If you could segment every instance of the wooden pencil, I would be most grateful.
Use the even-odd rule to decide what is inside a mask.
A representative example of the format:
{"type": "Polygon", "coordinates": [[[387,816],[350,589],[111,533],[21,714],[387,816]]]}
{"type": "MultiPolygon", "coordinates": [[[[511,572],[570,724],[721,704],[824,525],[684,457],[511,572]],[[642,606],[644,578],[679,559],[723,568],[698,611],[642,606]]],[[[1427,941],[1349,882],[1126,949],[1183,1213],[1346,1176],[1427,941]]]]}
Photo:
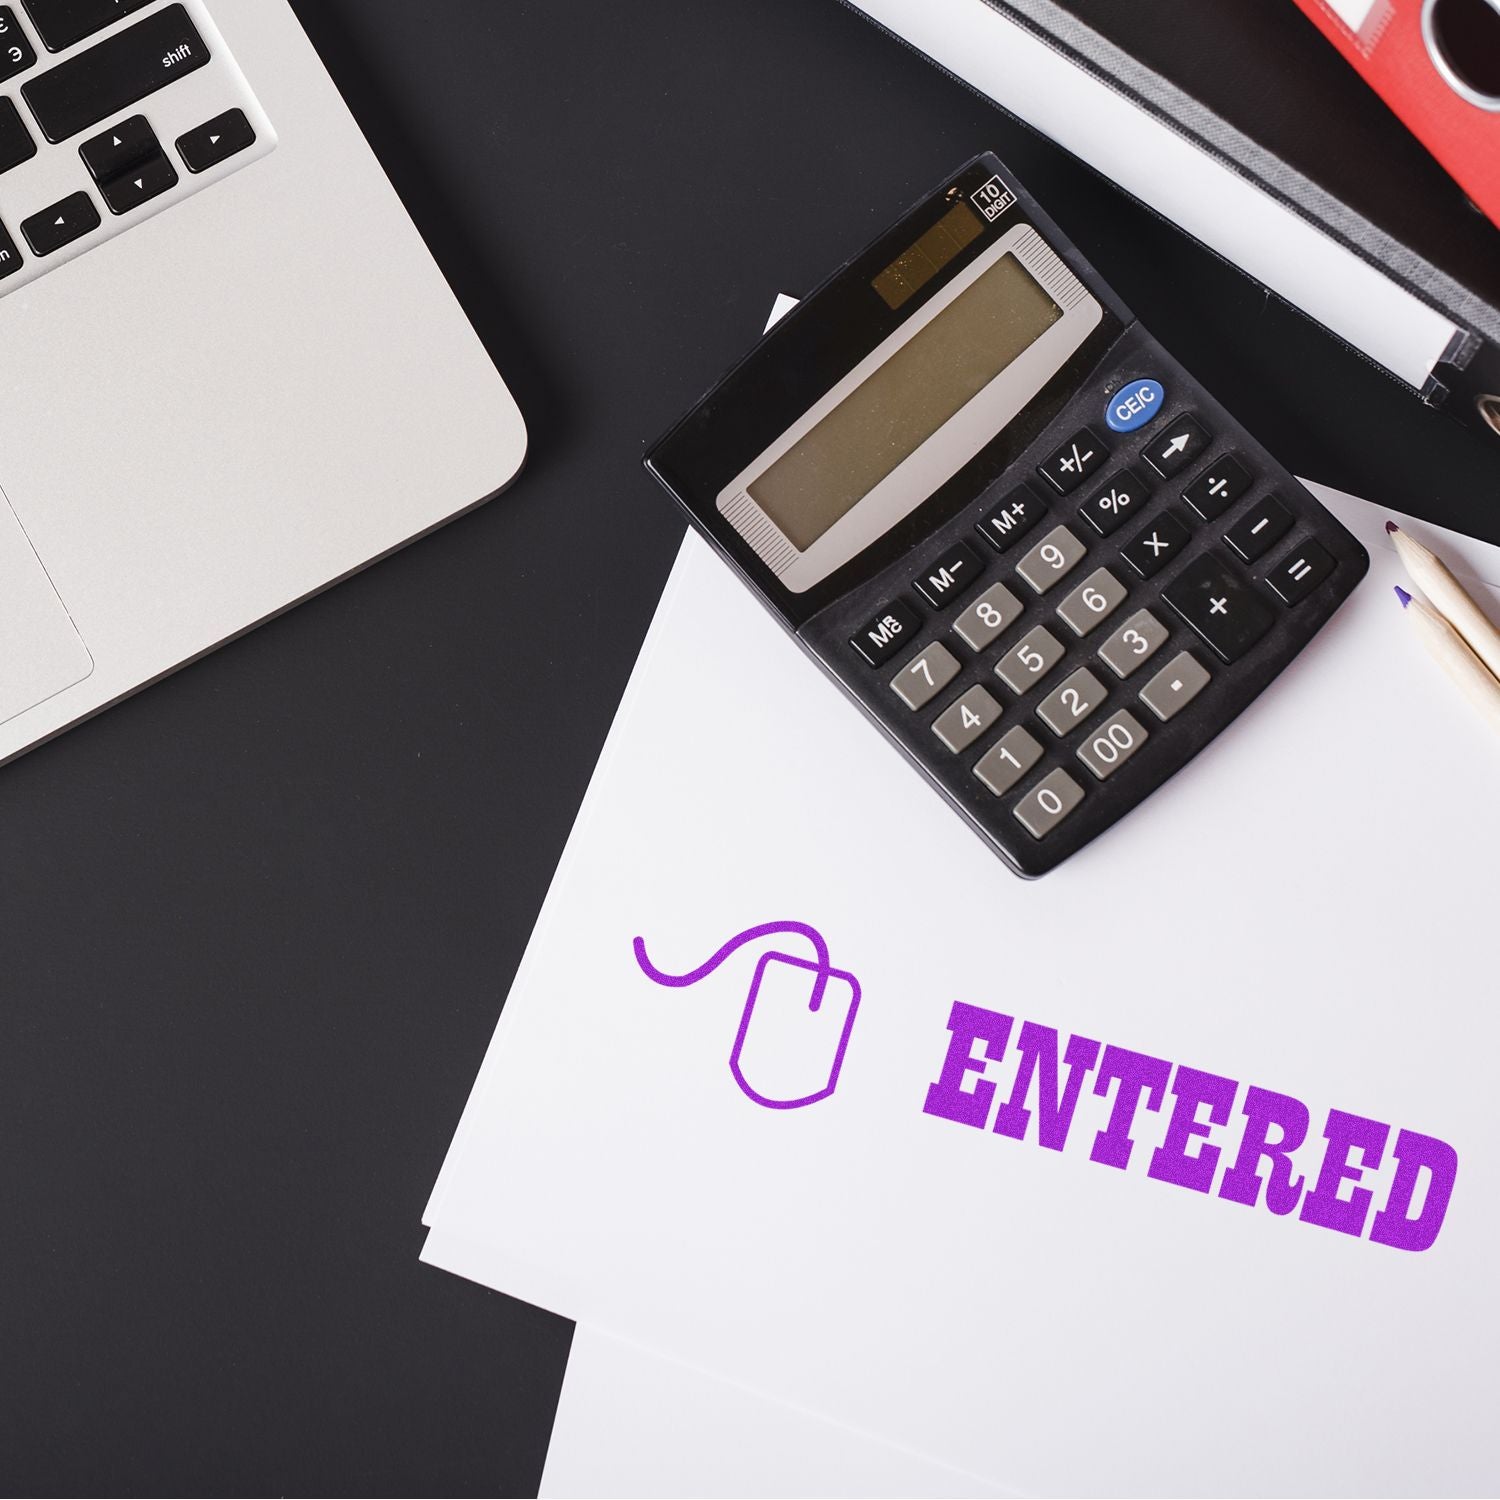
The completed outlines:
{"type": "Polygon", "coordinates": [[[1447,619],[1400,587],[1395,587],[1396,594],[1426,648],[1469,700],[1488,720],[1493,728],[1500,732],[1500,684],[1464,639],[1447,619]]]}
{"type": "Polygon", "coordinates": [[[1407,571],[1432,608],[1448,620],[1496,679],[1500,681],[1500,630],[1439,557],[1393,522],[1387,521],[1386,528],[1407,571]]]}

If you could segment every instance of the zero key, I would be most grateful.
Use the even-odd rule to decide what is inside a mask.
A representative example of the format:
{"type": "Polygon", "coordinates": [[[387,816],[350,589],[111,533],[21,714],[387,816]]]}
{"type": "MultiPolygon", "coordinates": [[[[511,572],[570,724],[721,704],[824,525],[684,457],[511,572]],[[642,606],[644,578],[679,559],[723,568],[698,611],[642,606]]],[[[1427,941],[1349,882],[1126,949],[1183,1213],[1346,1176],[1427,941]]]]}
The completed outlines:
{"type": "Polygon", "coordinates": [[[1268,633],[1275,619],[1269,606],[1212,554],[1204,554],[1190,563],[1164,592],[1165,600],[1226,664],[1238,660],[1268,633]]]}

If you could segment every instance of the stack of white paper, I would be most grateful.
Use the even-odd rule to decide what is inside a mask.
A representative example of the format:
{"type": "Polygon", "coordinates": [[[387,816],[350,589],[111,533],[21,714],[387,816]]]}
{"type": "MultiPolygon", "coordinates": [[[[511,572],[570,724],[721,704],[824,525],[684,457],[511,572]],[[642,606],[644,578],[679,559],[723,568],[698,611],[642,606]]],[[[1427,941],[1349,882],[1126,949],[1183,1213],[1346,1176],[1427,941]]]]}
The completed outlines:
{"type": "MultiPolygon", "coordinates": [[[[1035,1492],[1490,1492],[1500,1485],[1492,1356],[1500,1315],[1490,1247],[1500,1190],[1492,1072],[1500,1021],[1487,977],[1491,853],[1500,846],[1497,744],[1422,653],[1389,589],[1401,574],[1373,511],[1322,492],[1373,553],[1372,576],[1312,646],[1224,737],[1119,826],[1041,882],[1017,881],[833,689],[704,545],[685,544],[429,1207],[425,1259],[786,1403],[1002,1485],[1035,1492]],[[668,984],[764,923],[783,929],[743,942],[693,983],[668,984]]],[[[1500,579],[1499,551],[1442,535],[1479,578],[1500,579]]]]}

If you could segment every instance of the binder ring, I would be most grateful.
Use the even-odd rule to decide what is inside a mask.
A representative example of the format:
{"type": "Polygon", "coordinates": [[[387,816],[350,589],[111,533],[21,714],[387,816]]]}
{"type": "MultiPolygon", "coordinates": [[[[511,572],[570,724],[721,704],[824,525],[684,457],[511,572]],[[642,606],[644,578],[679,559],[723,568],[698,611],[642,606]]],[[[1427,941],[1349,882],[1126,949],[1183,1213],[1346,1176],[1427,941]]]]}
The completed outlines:
{"type": "MultiPolygon", "coordinates": [[[[1464,100],[1488,112],[1500,112],[1500,71],[1493,59],[1500,58],[1500,0],[1425,0],[1420,20],[1423,40],[1429,55],[1442,80],[1464,100]],[[1483,57],[1491,59],[1486,75],[1475,77],[1472,70],[1483,57]]],[[[1486,419],[1495,424],[1486,410],[1486,419]]]]}

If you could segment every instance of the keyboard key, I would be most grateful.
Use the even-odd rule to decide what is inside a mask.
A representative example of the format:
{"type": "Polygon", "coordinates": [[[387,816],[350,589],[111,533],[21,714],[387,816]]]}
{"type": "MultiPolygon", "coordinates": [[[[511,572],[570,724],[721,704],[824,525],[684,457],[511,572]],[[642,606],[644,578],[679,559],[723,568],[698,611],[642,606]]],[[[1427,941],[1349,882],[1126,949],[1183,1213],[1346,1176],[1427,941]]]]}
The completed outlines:
{"type": "Polygon", "coordinates": [[[1209,444],[1210,436],[1196,420],[1189,416],[1182,416],[1160,428],[1150,447],[1143,451],[1143,456],[1155,471],[1163,477],[1170,477],[1188,466],[1209,444]]]}
{"type": "Polygon", "coordinates": [[[86,141],[79,148],[81,157],[96,182],[105,182],[122,174],[128,169],[161,152],[160,143],[144,115],[134,115],[86,141]]]}
{"type": "Polygon", "coordinates": [[[1143,609],[1136,612],[1106,640],[1099,650],[1099,656],[1120,679],[1127,678],[1153,655],[1169,638],[1169,631],[1148,611],[1143,609]]]}
{"type": "Polygon", "coordinates": [[[1275,618],[1267,604],[1213,555],[1207,553],[1191,562],[1163,595],[1168,603],[1226,663],[1238,660],[1268,633],[1275,618]]]}
{"type": "Polygon", "coordinates": [[[1208,671],[1189,652],[1182,652],[1152,678],[1140,692],[1140,700],[1163,722],[1168,721],[1197,696],[1210,680],[1208,671]]]}
{"type": "Polygon", "coordinates": [[[1001,713],[1000,706],[984,687],[977,685],[969,689],[934,721],[933,730],[938,739],[951,751],[956,754],[966,749],[997,721],[1001,713]]]}
{"type": "Polygon", "coordinates": [[[23,0],[27,11],[45,47],[54,52],[62,50],[109,25],[121,17],[148,4],[151,0],[23,0]]]}
{"type": "Polygon", "coordinates": [[[1067,734],[1106,701],[1106,688],[1087,668],[1080,668],[1069,675],[1059,687],[1038,705],[1037,714],[1052,732],[1060,736],[1067,734]]]}
{"type": "Polygon", "coordinates": [[[1043,678],[1064,657],[1065,649],[1061,643],[1046,627],[1036,626],[996,663],[995,673],[1014,693],[1023,694],[1043,678]]]}
{"type": "Polygon", "coordinates": [[[1146,731],[1128,710],[1120,710],[1088,737],[1078,751],[1078,757],[1099,781],[1105,780],[1123,765],[1148,738],[1146,731]]]}
{"type": "Polygon", "coordinates": [[[953,629],[974,651],[984,650],[1023,614],[1023,605],[1004,584],[996,583],[989,588],[954,621],[953,629]]]}
{"type": "Polygon", "coordinates": [[[23,221],[21,229],[34,254],[40,257],[53,253],[100,226],[101,218],[88,194],[80,191],[23,221]]]}
{"type": "Polygon", "coordinates": [[[1317,541],[1307,540],[1292,550],[1267,577],[1267,582],[1288,607],[1299,603],[1333,572],[1336,565],[1333,557],[1317,541]]]}
{"type": "Polygon", "coordinates": [[[244,112],[236,108],[218,116],[201,126],[179,137],[176,146],[190,172],[199,173],[250,147],[256,140],[255,132],[244,112]]]}
{"type": "Polygon", "coordinates": [[[919,618],[911,608],[898,600],[890,603],[851,638],[851,644],[871,667],[881,666],[915,636],[920,626],[919,618]]]}
{"type": "Polygon", "coordinates": [[[0,82],[6,81],[35,65],[37,59],[35,51],[24,34],[10,6],[0,6],[0,82]]]}
{"type": "Polygon", "coordinates": [[[1245,562],[1253,562],[1261,556],[1291,528],[1293,516],[1273,497],[1267,496],[1254,503],[1248,512],[1225,533],[1225,541],[1245,562]]]}
{"type": "Polygon", "coordinates": [[[1049,773],[1015,806],[1014,815],[1034,838],[1043,839],[1083,801],[1084,791],[1065,770],[1058,768],[1049,773]]]}
{"type": "Polygon", "coordinates": [[[7,171],[36,155],[37,147],[25,125],[14,102],[8,98],[0,98],[0,173],[7,171]]]}
{"type": "Polygon", "coordinates": [[[1043,753],[1041,745],[1025,729],[1018,726],[1010,730],[975,763],[974,774],[996,796],[1005,795],[1039,761],[1043,753]]]}
{"type": "Polygon", "coordinates": [[[1087,428],[1082,428],[1039,466],[1039,472],[1061,493],[1069,493],[1104,464],[1108,456],[1108,448],[1087,428]]]}
{"type": "Polygon", "coordinates": [[[0,280],[8,277],[21,269],[23,260],[13,240],[3,224],[0,224],[0,280]]]}
{"type": "Polygon", "coordinates": [[[1125,384],[1108,399],[1105,410],[1106,425],[1113,431],[1120,433],[1133,432],[1148,424],[1159,415],[1163,407],[1165,392],[1161,383],[1153,379],[1138,379],[1125,384]]]}
{"type": "Polygon", "coordinates": [[[914,582],[917,591],[933,608],[941,608],[956,598],[978,580],[981,570],[979,558],[969,546],[961,542],[955,544],[927,568],[914,582]]]}
{"type": "Polygon", "coordinates": [[[939,643],[932,643],[901,669],[891,681],[891,687],[905,704],[913,710],[922,708],[958,675],[960,668],[959,662],[946,647],[939,643]]]}
{"type": "Polygon", "coordinates": [[[48,140],[58,143],[122,110],[208,63],[210,54],[181,3],[166,7],[26,83],[21,91],[48,140]]]}
{"type": "Polygon", "coordinates": [[[1131,541],[1121,552],[1134,571],[1144,578],[1154,575],[1181,553],[1190,540],[1190,533],[1172,514],[1164,512],[1159,518],[1131,541]]]}
{"type": "Polygon", "coordinates": [[[1143,508],[1150,488],[1141,477],[1127,468],[1095,494],[1082,508],[1081,515],[1102,535],[1108,535],[1143,508]]]}
{"type": "Polygon", "coordinates": [[[1086,554],[1086,549],[1076,536],[1064,526],[1058,526],[1048,533],[1017,565],[1017,572],[1038,594],[1043,593],[1068,574],[1086,554]]]}
{"type": "Polygon", "coordinates": [[[1008,493],[1002,502],[987,513],[977,528],[998,553],[1005,553],[1041,519],[1046,507],[1028,488],[1020,487],[1008,493]]]}
{"type": "Polygon", "coordinates": [[[1099,568],[1092,573],[1058,605],[1056,613],[1079,637],[1088,634],[1117,609],[1127,596],[1127,589],[1105,568],[1099,568]]]}
{"type": "Polygon", "coordinates": [[[126,213],[175,186],[178,181],[178,175],[164,154],[159,154],[129,169],[122,175],[101,186],[101,195],[112,212],[117,215],[126,213]]]}
{"type": "Polygon", "coordinates": [[[1252,483],[1252,477],[1236,459],[1230,456],[1223,456],[1214,463],[1196,480],[1183,491],[1183,496],[1205,521],[1217,519],[1252,483]]]}

